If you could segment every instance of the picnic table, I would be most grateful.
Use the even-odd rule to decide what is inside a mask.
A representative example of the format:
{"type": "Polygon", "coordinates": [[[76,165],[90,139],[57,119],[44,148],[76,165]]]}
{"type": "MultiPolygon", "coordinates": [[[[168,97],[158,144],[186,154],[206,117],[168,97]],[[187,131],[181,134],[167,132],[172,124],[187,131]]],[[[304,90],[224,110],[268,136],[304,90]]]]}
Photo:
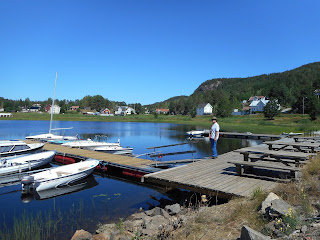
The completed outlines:
{"type": "Polygon", "coordinates": [[[306,151],[302,148],[305,148],[309,150],[313,153],[317,152],[315,150],[315,149],[320,147],[320,143],[306,142],[285,142],[269,141],[265,141],[264,144],[267,144],[270,151],[271,150],[276,150],[278,151],[286,148],[291,146],[301,152],[306,151]],[[282,146],[279,148],[275,148],[275,145],[282,146]]]}
{"type": "Polygon", "coordinates": [[[301,152],[277,151],[260,148],[253,148],[247,147],[249,148],[244,148],[233,151],[238,152],[244,156],[243,161],[228,161],[228,162],[236,165],[236,169],[237,175],[241,175],[245,172],[252,172],[254,167],[260,168],[281,170],[284,171],[290,171],[291,175],[295,177],[300,176],[297,174],[300,170],[299,165],[303,162],[316,154],[305,153],[301,152]],[[257,159],[256,155],[260,155],[257,159]],[[295,166],[291,166],[292,162],[295,166]],[[254,159],[256,161],[250,161],[254,159]]]}
{"type": "Polygon", "coordinates": [[[282,150],[277,151],[265,149],[257,148],[253,148],[247,147],[249,148],[244,148],[236,150],[233,151],[238,152],[244,156],[244,161],[249,161],[249,155],[256,154],[254,155],[259,155],[261,160],[266,157],[272,158],[279,162],[284,162],[288,160],[294,160],[295,166],[298,167],[300,166],[300,162],[308,159],[311,157],[317,155],[313,153],[294,152],[286,151],[280,151],[282,150]]]}
{"type": "Polygon", "coordinates": [[[312,142],[316,142],[320,141],[320,137],[300,137],[297,136],[293,137],[294,141],[296,142],[303,141],[307,141],[305,140],[312,142]]]}

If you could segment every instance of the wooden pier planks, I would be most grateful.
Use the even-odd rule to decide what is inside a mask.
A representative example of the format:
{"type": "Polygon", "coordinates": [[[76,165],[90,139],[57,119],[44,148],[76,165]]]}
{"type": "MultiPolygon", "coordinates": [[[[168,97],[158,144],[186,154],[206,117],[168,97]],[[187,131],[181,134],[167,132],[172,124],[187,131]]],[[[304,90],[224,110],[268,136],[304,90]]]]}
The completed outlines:
{"type": "Polygon", "coordinates": [[[217,159],[209,159],[170,169],[159,172],[148,174],[144,176],[143,181],[159,183],[164,183],[173,187],[180,187],[188,190],[197,191],[214,195],[218,192],[218,196],[227,197],[229,198],[233,196],[249,196],[255,189],[259,187],[263,190],[272,189],[278,184],[275,182],[252,178],[240,177],[235,175],[235,167],[232,165],[226,162],[230,160],[238,160],[242,158],[241,154],[234,152],[230,152],[219,156],[217,159]]]}
{"type": "Polygon", "coordinates": [[[99,160],[110,163],[122,165],[130,167],[139,168],[143,169],[154,163],[154,161],[122,155],[111,154],[102,152],[86,150],[83,149],[73,148],[68,147],[55,144],[45,143],[44,148],[46,150],[55,150],[59,153],[63,154],[67,154],[79,156],[86,158],[91,158],[99,160]]]}

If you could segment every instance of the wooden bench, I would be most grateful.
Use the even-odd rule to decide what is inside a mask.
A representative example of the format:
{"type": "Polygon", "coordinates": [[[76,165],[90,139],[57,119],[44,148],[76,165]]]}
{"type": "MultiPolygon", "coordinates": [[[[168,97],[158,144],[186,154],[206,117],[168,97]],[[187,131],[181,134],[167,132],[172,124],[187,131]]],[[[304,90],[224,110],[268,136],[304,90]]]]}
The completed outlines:
{"type": "Polygon", "coordinates": [[[299,167],[285,166],[287,165],[278,164],[263,162],[258,162],[238,161],[234,160],[232,161],[228,161],[228,163],[235,164],[236,166],[236,174],[240,176],[241,176],[245,173],[245,167],[250,167],[254,168],[254,167],[266,169],[285,171],[290,171],[290,175],[294,178],[296,179],[297,178],[301,175],[299,174],[301,169],[299,167]]]}
{"type": "Polygon", "coordinates": [[[299,167],[300,163],[300,161],[304,161],[317,154],[310,154],[299,152],[280,151],[276,151],[264,149],[253,148],[247,147],[249,148],[238,149],[240,150],[234,150],[234,152],[238,152],[244,156],[244,161],[248,161],[249,159],[249,155],[251,154],[260,155],[261,158],[269,157],[277,160],[280,161],[283,159],[291,159],[295,161],[296,168],[297,167],[299,167]]]}
{"type": "Polygon", "coordinates": [[[307,152],[311,151],[312,153],[316,153],[315,148],[319,148],[320,147],[320,143],[302,142],[281,142],[269,141],[265,141],[264,144],[267,144],[269,148],[269,150],[281,150],[288,147],[292,147],[296,149],[301,152],[307,152]],[[275,145],[282,146],[279,148],[275,148],[275,145]],[[306,150],[304,149],[302,148],[306,148],[306,150]]]}

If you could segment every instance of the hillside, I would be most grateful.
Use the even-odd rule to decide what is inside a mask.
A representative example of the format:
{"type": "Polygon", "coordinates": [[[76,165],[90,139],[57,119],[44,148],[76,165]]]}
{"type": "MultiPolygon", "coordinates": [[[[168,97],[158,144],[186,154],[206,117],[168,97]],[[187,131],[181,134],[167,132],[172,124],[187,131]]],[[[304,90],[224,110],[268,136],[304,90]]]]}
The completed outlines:
{"type": "Polygon", "coordinates": [[[204,82],[195,90],[193,94],[186,98],[177,98],[179,99],[172,98],[160,103],[157,103],[158,107],[169,106],[171,105],[176,112],[177,110],[176,106],[178,106],[181,113],[188,112],[199,104],[201,103],[208,102],[215,107],[237,108],[241,107],[239,101],[248,99],[251,95],[262,95],[271,98],[277,98],[282,106],[292,107],[297,112],[301,112],[303,96],[306,100],[307,111],[308,109],[308,104],[314,97],[313,91],[320,88],[320,62],[316,62],[301,66],[298,68],[280,73],[265,74],[246,78],[220,78],[208,80],[204,82]],[[187,103],[193,105],[186,108],[182,105],[187,103]]]}

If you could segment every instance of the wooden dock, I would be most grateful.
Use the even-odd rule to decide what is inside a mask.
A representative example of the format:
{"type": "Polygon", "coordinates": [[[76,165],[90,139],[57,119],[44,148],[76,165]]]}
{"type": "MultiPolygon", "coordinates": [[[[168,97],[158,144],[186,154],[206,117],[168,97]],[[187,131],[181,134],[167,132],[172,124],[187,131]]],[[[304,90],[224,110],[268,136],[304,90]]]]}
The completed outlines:
{"type": "Polygon", "coordinates": [[[260,188],[263,190],[269,190],[275,187],[277,183],[273,181],[268,181],[259,179],[236,176],[236,171],[235,166],[226,162],[229,160],[238,160],[243,158],[239,153],[231,152],[220,155],[218,158],[205,160],[169,169],[154,173],[146,174],[141,180],[145,182],[155,183],[177,188],[181,188],[206,194],[213,196],[216,195],[223,198],[231,198],[234,196],[241,196],[245,197],[249,196],[255,189],[260,188]]]}
{"type": "MultiPolygon", "coordinates": [[[[155,163],[154,161],[139,158],[135,158],[130,156],[112,154],[101,152],[68,147],[55,144],[45,143],[44,148],[46,150],[56,150],[58,155],[75,157],[81,159],[86,159],[91,158],[96,159],[102,161],[107,165],[124,168],[125,169],[140,170],[144,172],[153,172],[148,170],[149,166],[155,163]]],[[[31,141],[25,141],[29,143],[31,141]]]]}
{"type": "Polygon", "coordinates": [[[263,140],[261,139],[267,140],[265,139],[272,140],[276,140],[281,138],[281,135],[267,134],[262,134],[246,133],[228,132],[221,132],[218,134],[222,137],[229,138],[237,138],[246,139],[250,139],[263,140]]]}
{"type": "MultiPolygon", "coordinates": [[[[278,181],[273,178],[266,178],[258,176],[246,175],[239,176],[235,165],[229,162],[243,160],[243,155],[238,151],[234,151],[220,155],[215,159],[208,158],[203,160],[164,170],[155,169],[150,167],[156,163],[152,160],[148,160],[126,156],[66,147],[60,145],[45,143],[44,150],[56,150],[58,155],[69,156],[77,156],[83,159],[92,158],[100,160],[108,165],[129,171],[129,175],[133,171],[137,171],[144,174],[135,177],[141,178],[141,182],[160,185],[169,188],[180,188],[212,196],[216,196],[229,199],[235,196],[249,197],[257,188],[267,191],[272,189],[278,185],[278,181]]],[[[263,144],[253,148],[255,152],[269,151],[267,145],[263,144]]],[[[299,156],[306,153],[292,152],[287,152],[290,156],[294,157],[295,155],[299,156]]]]}

